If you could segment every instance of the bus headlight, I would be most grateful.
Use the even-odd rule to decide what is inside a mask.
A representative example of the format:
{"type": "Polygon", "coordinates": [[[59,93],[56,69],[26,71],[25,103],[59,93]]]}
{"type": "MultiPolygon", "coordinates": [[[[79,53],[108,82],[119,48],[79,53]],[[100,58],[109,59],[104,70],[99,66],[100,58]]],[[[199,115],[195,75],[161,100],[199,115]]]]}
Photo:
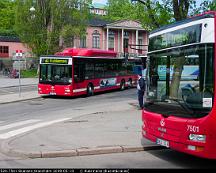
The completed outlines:
{"type": "Polygon", "coordinates": [[[200,142],[206,142],[206,135],[195,134],[191,134],[190,133],[189,138],[191,141],[200,142]]]}

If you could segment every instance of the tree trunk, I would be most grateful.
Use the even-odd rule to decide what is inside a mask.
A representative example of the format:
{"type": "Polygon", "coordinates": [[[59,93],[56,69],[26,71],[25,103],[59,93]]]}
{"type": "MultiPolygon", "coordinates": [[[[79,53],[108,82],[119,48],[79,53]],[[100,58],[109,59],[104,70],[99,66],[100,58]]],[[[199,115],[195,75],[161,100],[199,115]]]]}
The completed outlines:
{"type": "Polygon", "coordinates": [[[180,84],[181,77],[182,73],[185,60],[185,57],[183,56],[181,57],[177,57],[176,61],[173,68],[174,68],[173,71],[171,83],[170,90],[170,98],[175,99],[179,98],[178,97],[178,92],[180,84]]]}
{"type": "Polygon", "coordinates": [[[173,5],[174,17],[176,21],[181,21],[179,20],[186,19],[187,17],[190,3],[189,1],[191,0],[179,0],[181,1],[177,0],[173,0],[173,5]]]}
{"type": "MultiPolygon", "coordinates": [[[[183,56],[181,57],[177,57],[176,61],[174,65],[173,73],[172,78],[170,89],[170,98],[176,99],[177,97],[178,99],[178,92],[180,84],[181,76],[182,73],[185,60],[185,57],[183,56]]],[[[179,21],[187,18],[190,3],[189,1],[191,0],[173,0],[173,5],[174,17],[176,21],[179,21]]]]}

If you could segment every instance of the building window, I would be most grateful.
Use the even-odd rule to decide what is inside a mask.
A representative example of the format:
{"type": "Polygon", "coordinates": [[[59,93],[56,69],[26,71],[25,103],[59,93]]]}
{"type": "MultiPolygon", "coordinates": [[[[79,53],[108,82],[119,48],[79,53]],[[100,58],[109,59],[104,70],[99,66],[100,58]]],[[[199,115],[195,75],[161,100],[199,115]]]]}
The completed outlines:
{"type": "Polygon", "coordinates": [[[124,53],[128,53],[129,43],[129,39],[128,38],[124,38],[124,53]]]}
{"type": "Polygon", "coordinates": [[[108,47],[109,45],[108,49],[110,50],[114,50],[114,37],[109,37],[109,42],[108,47]]]}
{"type": "Polygon", "coordinates": [[[129,32],[128,31],[124,31],[124,36],[125,38],[129,38],[129,32]]]}
{"type": "Polygon", "coordinates": [[[100,36],[93,35],[93,48],[100,48],[100,36]]]}
{"type": "MultiPolygon", "coordinates": [[[[143,39],[139,38],[138,41],[138,45],[143,45],[143,39]]],[[[142,50],[143,46],[139,46],[138,49],[139,49],[138,52],[140,54],[142,54],[142,50]]]]}
{"type": "Polygon", "coordinates": [[[0,57],[4,57],[2,58],[6,57],[5,58],[9,57],[9,47],[7,46],[0,46],[0,57]]]}
{"type": "Polygon", "coordinates": [[[96,29],[93,33],[92,38],[93,38],[92,43],[92,47],[95,48],[100,48],[100,34],[96,29]]]}
{"type": "Polygon", "coordinates": [[[109,38],[108,49],[110,50],[114,50],[114,42],[115,38],[114,40],[115,34],[115,32],[111,31],[109,31],[109,38]]]}
{"type": "Polygon", "coordinates": [[[0,46],[0,53],[9,53],[9,47],[7,46],[0,46]]]}
{"type": "Polygon", "coordinates": [[[86,36],[82,36],[80,39],[80,48],[86,48],[86,36]]]}

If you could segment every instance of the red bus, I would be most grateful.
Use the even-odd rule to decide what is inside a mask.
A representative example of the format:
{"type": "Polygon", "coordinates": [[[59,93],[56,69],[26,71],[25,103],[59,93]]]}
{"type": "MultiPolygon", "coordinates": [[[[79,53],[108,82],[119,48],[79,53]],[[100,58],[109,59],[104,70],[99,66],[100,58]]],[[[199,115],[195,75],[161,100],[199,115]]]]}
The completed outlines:
{"type": "Polygon", "coordinates": [[[114,89],[119,89],[123,90],[127,87],[132,87],[136,85],[137,75],[133,73],[133,66],[126,63],[125,58],[118,58],[117,53],[113,51],[109,51],[93,49],[86,49],[66,48],[63,52],[59,52],[54,55],[44,56],[40,56],[40,68],[38,89],[38,93],[47,95],[68,96],[75,96],[85,94],[89,96],[93,95],[94,93],[114,89]]]}
{"type": "Polygon", "coordinates": [[[205,158],[216,159],[216,103],[215,99],[216,79],[215,71],[216,63],[216,47],[215,43],[216,39],[216,11],[211,11],[169,25],[158,29],[150,33],[149,40],[149,50],[147,60],[147,76],[146,74],[147,84],[146,99],[144,108],[142,111],[142,144],[144,137],[158,144],[178,151],[205,158]],[[194,63],[196,66],[196,70],[190,72],[190,69],[193,69],[194,63]],[[192,78],[191,75],[197,75],[197,78],[192,78]],[[164,67],[165,71],[163,72],[164,67]]]}

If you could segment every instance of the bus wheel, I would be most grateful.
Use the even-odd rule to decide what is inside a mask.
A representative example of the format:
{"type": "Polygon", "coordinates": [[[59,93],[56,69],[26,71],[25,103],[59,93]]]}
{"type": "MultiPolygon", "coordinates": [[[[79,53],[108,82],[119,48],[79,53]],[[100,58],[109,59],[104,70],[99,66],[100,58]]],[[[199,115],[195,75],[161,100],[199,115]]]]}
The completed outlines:
{"type": "Polygon", "coordinates": [[[125,88],[125,82],[126,81],[122,80],[120,86],[120,90],[124,90],[125,88]]]}
{"type": "Polygon", "coordinates": [[[128,82],[128,88],[132,88],[133,87],[132,80],[133,79],[129,79],[128,82]]]}
{"type": "Polygon", "coordinates": [[[91,96],[95,94],[94,93],[93,85],[89,84],[87,87],[87,96],[91,96]]]}

